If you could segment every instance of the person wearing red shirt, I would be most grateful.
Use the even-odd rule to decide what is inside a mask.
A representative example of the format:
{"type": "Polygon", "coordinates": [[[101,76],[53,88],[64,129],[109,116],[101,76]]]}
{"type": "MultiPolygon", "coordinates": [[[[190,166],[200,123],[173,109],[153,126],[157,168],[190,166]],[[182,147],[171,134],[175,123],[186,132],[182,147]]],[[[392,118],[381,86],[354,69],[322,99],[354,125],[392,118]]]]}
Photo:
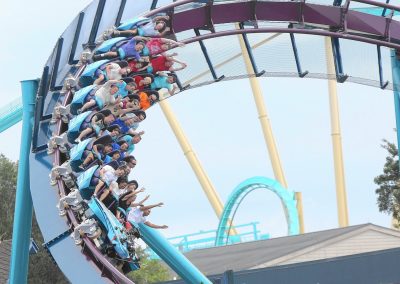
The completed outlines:
{"type": "Polygon", "coordinates": [[[153,81],[152,77],[146,76],[143,77],[138,75],[134,77],[133,78],[135,82],[137,87],[135,88],[139,91],[142,91],[147,88],[149,88],[150,85],[153,81]]]}
{"type": "Polygon", "coordinates": [[[153,67],[151,72],[155,74],[156,73],[160,71],[171,71],[169,72],[177,71],[181,70],[187,67],[187,64],[179,60],[174,58],[173,56],[177,55],[177,53],[174,53],[170,55],[163,54],[159,56],[151,58],[149,66],[153,67]],[[176,68],[172,67],[175,62],[179,64],[180,64],[180,66],[176,68]]]}
{"type": "Polygon", "coordinates": [[[153,38],[151,39],[145,38],[142,39],[147,39],[146,46],[143,50],[143,55],[148,56],[153,56],[157,54],[159,54],[166,51],[171,48],[178,46],[184,46],[184,43],[177,42],[173,40],[164,38],[153,38]]]}

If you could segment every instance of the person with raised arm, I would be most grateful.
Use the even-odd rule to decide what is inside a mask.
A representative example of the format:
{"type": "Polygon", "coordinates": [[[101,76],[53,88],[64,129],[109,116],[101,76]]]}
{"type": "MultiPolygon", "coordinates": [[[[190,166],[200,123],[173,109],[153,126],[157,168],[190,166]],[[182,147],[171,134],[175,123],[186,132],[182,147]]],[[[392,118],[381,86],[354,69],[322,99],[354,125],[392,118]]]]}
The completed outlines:
{"type": "Polygon", "coordinates": [[[142,223],[152,228],[157,229],[166,229],[169,227],[166,225],[157,225],[147,220],[146,217],[150,215],[151,211],[151,209],[157,207],[161,207],[164,205],[162,202],[155,204],[151,205],[147,205],[147,206],[143,205],[144,201],[148,199],[149,197],[148,195],[143,202],[143,199],[138,206],[132,207],[136,204],[131,204],[131,206],[127,211],[127,216],[126,218],[128,222],[132,222],[137,224],[142,223]]]}

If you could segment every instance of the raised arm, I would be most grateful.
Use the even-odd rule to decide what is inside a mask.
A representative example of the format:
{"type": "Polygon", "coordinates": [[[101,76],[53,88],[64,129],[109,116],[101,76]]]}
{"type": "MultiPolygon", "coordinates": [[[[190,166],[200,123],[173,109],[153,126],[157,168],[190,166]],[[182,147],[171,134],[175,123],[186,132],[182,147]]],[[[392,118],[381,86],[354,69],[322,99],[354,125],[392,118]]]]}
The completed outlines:
{"type": "Polygon", "coordinates": [[[140,189],[139,189],[135,191],[130,192],[130,193],[125,195],[123,198],[123,200],[126,200],[142,192],[144,192],[144,190],[146,189],[142,188],[140,189]]]}
{"type": "Polygon", "coordinates": [[[137,203],[132,203],[131,202],[130,207],[135,207],[140,206],[146,201],[149,199],[150,195],[147,195],[144,199],[137,203]]]}
{"type": "Polygon", "coordinates": [[[170,59],[168,60],[175,62],[179,64],[180,66],[176,68],[172,67],[168,70],[171,71],[177,71],[182,70],[187,67],[187,64],[177,59],[170,57],[170,59]]]}
{"type": "Polygon", "coordinates": [[[143,223],[150,227],[156,229],[166,229],[169,227],[166,225],[157,225],[152,223],[148,221],[147,221],[143,223]]]}
{"type": "Polygon", "coordinates": [[[175,40],[165,38],[161,38],[161,42],[164,43],[165,43],[172,45],[183,46],[186,44],[180,42],[174,41],[175,40]]]}
{"type": "Polygon", "coordinates": [[[156,204],[144,206],[142,207],[142,211],[148,210],[156,207],[161,207],[165,204],[161,202],[156,204]]]}
{"type": "Polygon", "coordinates": [[[139,36],[135,36],[134,39],[137,40],[148,41],[152,38],[147,37],[139,36]]]}
{"type": "Polygon", "coordinates": [[[163,32],[162,31],[159,35],[159,37],[163,37],[164,36],[169,32],[170,32],[170,28],[168,27],[166,27],[163,32]]]}
{"type": "Polygon", "coordinates": [[[172,97],[174,95],[176,90],[177,90],[177,88],[176,84],[174,84],[172,89],[167,91],[169,92],[169,93],[172,97]]]}

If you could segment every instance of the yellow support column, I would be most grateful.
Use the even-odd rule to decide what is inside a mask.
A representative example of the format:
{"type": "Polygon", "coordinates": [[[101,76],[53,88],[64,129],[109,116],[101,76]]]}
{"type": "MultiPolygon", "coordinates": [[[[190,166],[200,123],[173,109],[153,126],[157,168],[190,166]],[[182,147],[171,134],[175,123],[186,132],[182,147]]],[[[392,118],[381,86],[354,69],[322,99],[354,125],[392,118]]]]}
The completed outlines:
{"type": "MultiPolygon", "coordinates": [[[[345,185],[344,168],[341,139],[341,135],[339,115],[339,110],[337,92],[337,83],[335,79],[328,79],[329,95],[332,137],[334,161],[336,190],[337,200],[337,205],[339,224],[340,227],[345,227],[349,225],[348,214],[347,201],[345,185]]],[[[334,60],[332,50],[331,38],[325,36],[325,43],[327,67],[327,74],[336,74],[335,71],[334,60]]]]}
{"type": "MultiPolygon", "coordinates": [[[[260,121],[265,141],[269,154],[271,161],[274,174],[276,180],[280,182],[283,187],[288,188],[287,184],[282,167],[280,159],[274,138],[270,121],[268,116],[263,98],[261,86],[257,77],[250,77],[249,79],[258,114],[258,117],[260,121]]],[[[242,36],[238,34],[238,37],[241,49],[247,72],[249,75],[256,74],[252,67],[249,55],[247,51],[245,43],[242,36]]],[[[300,229],[300,233],[304,233],[304,227],[303,212],[299,210],[302,208],[301,199],[297,200],[300,229]]],[[[238,24],[235,28],[239,29],[238,24]]]]}
{"type": "MultiPolygon", "coordinates": [[[[159,101],[159,104],[166,118],[178,141],[183,151],[202,188],[206,195],[218,218],[220,218],[222,214],[224,206],[218,194],[206,173],[200,163],[188,140],[183,131],[170,106],[166,99],[159,101]]],[[[234,229],[232,229],[232,234],[236,236],[237,231],[234,229]]]]}
{"type": "Polygon", "coordinates": [[[296,205],[299,216],[299,224],[301,233],[304,233],[304,221],[303,212],[302,197],[302,193],[300,192],[295,192],[296,205]]]}

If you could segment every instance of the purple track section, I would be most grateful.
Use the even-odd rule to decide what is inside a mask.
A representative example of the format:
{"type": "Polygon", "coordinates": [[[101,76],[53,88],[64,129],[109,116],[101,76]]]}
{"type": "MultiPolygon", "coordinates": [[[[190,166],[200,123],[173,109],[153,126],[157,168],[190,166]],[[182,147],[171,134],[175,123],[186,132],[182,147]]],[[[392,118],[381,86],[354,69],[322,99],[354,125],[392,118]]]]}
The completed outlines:
{"type": "MultiPolygon", "coordinates": [[[[342,38],[358,41],[394,48],[400,48],[400,22],[395,20],[389,22],[386,18],[351,10],[349,10],[345,14],[342,7],[296,2],[267,1],[263,2],[259,1],[251,1],[247,2],[238,2],[220,3],[212,5],[206,5],[171,14],[173,31],[177,33],[198,28],[206,28],[210,23],[217,24],[242,22],[256,20],[260,21],[279,22],[286,22],[300,25],[299,27],[290,29],[286,28],[266,29],[258,32],[269,32],[294,33],[309,34],[342,38]],[[302,25],[310,25],[314,27],[320,27],[317,29],[301,28],[302,25]]],[[[156,14],[162,12],[169,12],[177,7],[194,2],[185,0],[176,2],[151,12],[148,14],[156,14]]],[[[400,7],[366,0],[361,0],[358,2],[367,3],[376,3],[377,6],[392,9],[400,10],[400,7]]],[[[220,34],[214,33],[210,34],[205,38],[199,38],[187,39],[187,42],[192,42],[197,40],[227,35],[236,33],[229,31],[225,34],[220,34]]],[[[257,33],[257,32],[248,30],[247,32],[257,33]]]]}

